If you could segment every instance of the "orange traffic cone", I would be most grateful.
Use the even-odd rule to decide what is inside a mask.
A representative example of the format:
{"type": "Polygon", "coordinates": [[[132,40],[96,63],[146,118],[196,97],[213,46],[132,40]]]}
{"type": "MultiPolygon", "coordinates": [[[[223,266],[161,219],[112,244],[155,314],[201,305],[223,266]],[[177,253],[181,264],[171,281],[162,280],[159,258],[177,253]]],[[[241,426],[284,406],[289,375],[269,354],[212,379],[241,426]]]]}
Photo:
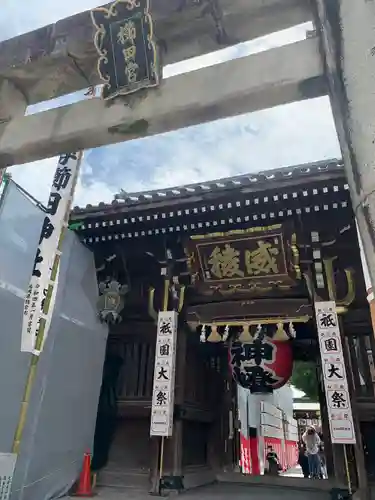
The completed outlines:
{"type": "Polygon", "coordinates": [[[93,497],[94,495],[92,488],[91,481],[91,473],[90,469],[91,463],[91,453],[84,453],[83,467],[80,476],[78,484],[78,488],[74,494],[74,496],[81,497],[93,497]]]}

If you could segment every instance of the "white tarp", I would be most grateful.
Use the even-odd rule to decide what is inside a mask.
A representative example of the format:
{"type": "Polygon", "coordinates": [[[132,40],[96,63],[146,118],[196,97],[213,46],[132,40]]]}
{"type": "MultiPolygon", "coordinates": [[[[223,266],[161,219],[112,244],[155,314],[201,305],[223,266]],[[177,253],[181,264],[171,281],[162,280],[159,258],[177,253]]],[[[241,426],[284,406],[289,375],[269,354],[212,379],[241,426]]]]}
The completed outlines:
{"type": "MultiPolygon", "coordinates": [[[[91,252],[81,244],[75,234],[68,230],[63,247],[56,304],[44,350],[40,358],[25,428],[13,480],[11,500],[51,500],[67,492],[78,476],[81,469],[84,452],[92,448],[107,336],[107,329],[98,322],[96,304],[98,296],[94,261],[91,252]]],[[[20,350],[23,304],[39,238],[40,230],[45,214],[20,192],[11,182],[6,191],[0,211],[0,314],[2,327],[0,339],[0,452],[10,454],[20,408],[31,355],[20,350]]]]}

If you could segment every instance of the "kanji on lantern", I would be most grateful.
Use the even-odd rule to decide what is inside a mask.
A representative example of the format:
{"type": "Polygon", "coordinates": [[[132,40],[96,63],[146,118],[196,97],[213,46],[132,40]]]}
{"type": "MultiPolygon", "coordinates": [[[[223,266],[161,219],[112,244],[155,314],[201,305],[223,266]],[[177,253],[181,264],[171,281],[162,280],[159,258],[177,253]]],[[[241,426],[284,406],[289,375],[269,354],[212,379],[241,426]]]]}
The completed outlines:
{"type": "Polygon", "coordinates": [[[292,373],[293,361],[290,341],[273,341],[271,338],[261,337],[251,342],[246,343],[234,342],[229,349],[229,362],[233,378],[237,383],[255,393],[266,393],[283,386],[289,379],[292,373]]]}

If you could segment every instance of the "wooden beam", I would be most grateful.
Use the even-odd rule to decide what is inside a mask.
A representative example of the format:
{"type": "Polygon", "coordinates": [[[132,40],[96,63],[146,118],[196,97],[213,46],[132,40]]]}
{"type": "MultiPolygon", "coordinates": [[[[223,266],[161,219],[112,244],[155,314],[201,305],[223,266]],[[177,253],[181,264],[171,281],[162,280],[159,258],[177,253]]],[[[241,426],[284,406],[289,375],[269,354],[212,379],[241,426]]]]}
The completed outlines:
{"type": "MultiPolygon", "coordinates": [[[[194,57],[312,20],[309,0],[220,0],[218,9],[213,16],[209,7],[211,2],[204,0],[152,0],[152,11],[155,22],[155,33],[159,40],[164,64],[169,64],[194,57]]],[[[10,78],[27,98],[29,104],[40,102],[101,83],[96,70],[97,55],[93,43],[93,29],[89,10],[53,24],[15,38],[0,43],[0,78],[10,78]]]]}
{"type": "Polygon", "coordinates": [[[0,167],[39,160],[66,151],[92,148],[162,133],[185,127],[267,108],[325,94],[325,84],[316,38],[299,42],[170,78],[164,81],[162,87],[139,97],[127,106],[120,99],[110,106],[98,98],[84,101],[29,116],[14,119],[0,129],[0,167]]]}

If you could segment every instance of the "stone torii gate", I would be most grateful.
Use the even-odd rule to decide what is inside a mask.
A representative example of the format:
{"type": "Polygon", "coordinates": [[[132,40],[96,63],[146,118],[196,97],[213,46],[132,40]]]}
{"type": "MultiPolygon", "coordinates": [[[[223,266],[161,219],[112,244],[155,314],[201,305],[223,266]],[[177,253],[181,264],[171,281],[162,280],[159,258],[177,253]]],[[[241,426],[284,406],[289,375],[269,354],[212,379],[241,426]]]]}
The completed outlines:
{"type": "Polygon", "coordinates": [[[63,151],[90,148],[160,133],[200,123],[328,94],[331,102],[355,210],[373,285],[375,285],[375,91],[375,40],[373,26],[375,19],[375,2],[370,0],[226,0],[153,0],[152,12],[159,49],[164,64],[173,63],[229,46],[308,21],[314,21],[317,36],[292,44],[167,79],[160,87],[128,106],[119,101],[108,107],[101,99],[93,99],[24,117],[26,106],[54,98],[100,83],[96,68],[97,56],[93,42],[93,28],[88,11],[0,44],[0,168],[53,156],[63,151]]]}
{"type": "Polygon", "coordinates": [[[152,13],[160,57],[165,65],[227,47],[309,21],[315,24],[316,36],[292,44],[169,78],[159,87],[143,94],[140,98],[113,101],[109,107],[102,99],[91,99],[24,117],[27,106],[71,93],[101,83],[97,70],[97,54],[93,41],[93,28],[89,11],[13,39],[0,43],[0,168],[41,159],[67,151],[96,147],[161,133],[192,125],[301,100],[326,95],[330,96],[353,203],[374,288],[375,282],[375,50],[374,22],[375,18],[375,0],[153,0],[152,13]]]}

